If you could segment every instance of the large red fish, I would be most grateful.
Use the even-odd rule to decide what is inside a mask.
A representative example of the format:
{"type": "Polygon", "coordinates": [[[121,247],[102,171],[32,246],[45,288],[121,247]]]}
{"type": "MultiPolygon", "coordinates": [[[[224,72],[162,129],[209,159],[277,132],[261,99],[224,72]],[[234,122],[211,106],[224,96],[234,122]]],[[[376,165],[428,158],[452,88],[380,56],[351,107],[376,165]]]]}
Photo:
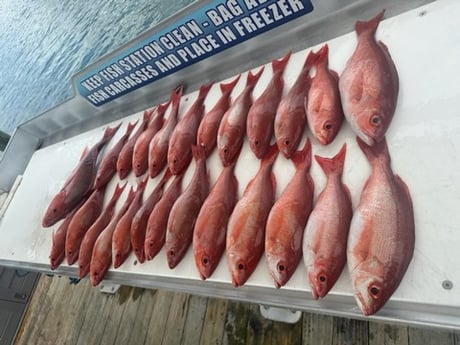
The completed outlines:
{"type": "Polygon", "coordinates": [[[254,178],[248,184],[241,199],[237,203],[230,217],[227,230],[226,249],[228,266],[231,274],[232,283],[234,287],[242,286],[254,271],[263,253],[264,249],[265,227],[269,212],[274,202],[276,187],[275,175],[271,172],[278,153],[276,144],[271,146],[262,160],[260,166],[259,170],[254,178]]]}
{"type": "Polygon", "coordinates": [[[195,263],[198,269],[201,279],[207,279],[212,275],[220,260],[225,249],[226,235],[228,220],[237,200],[238,186],[238,182],[234,174],[235,163],[224,168],[205,201],[198,215],[193,233],[193,248],[195,263]]]}
{"type": "Polygon", "coordinates": [[[358,37],[358,44],[340,77],[339,86],[344,113],[354,132],[365,142],[371,146],[383,140],[395,112],[398,97],[399,85],[397,70],[386,46],[380,41],[376,42],[375,35],[378,26],[384,15],[384,10],[367,22],[358,21],[354,27],[358,37]]]}
{"type": "Polygon", "coordinates": [[[259,79],[263,72],[264,66],[255,74],[248,72],[245,89],[241,93],[233,102],[230,107],[225,113],[219,126],[217,140],[218,153],[223,165],[226,166],[230,165],[235,162],[242,147],[246,130],[247,115],[253,101],[252,92],[259,79]]]}
{"type": "Polygon", "coordinates": [[[240,76],[239,74],[234,80],[226,84],[221,83],[220,87],[222,95],[214,106],[204,117],[198,129],[197,138],[197,145],[201,146],[205,148],[206,155],[208,158],[216,146],[218,129],[223,116],[230,106],[230,96],[233,89],[239,80],[240,76]]]}
{"type": "Polygon", "coordinates": [[[125,133],[111,149],[104,156],[99,166],[95,180],[94,188],[99,189],[106,186],[110,181],[116,173],[117,169],[117,162],[119,154],[129,137],[131,133],[135,127],[138,121],[128,124],[127,128],[125,133]]]}
{"type": "Polygon", "coordinates": [[[400,177],[392,172],[390,158],[385,138],[371,147],[367,145],[358,137],[358,144],[372,166],[372,171],[363,188],[358,206],[353,215],[348,238],[347,253],[348,266],[357,302],[364,315],[370,315],[376,312],[383,306],[400,284],[413,255],[415,238],[414,212],[409,189],[400,177]]]}
{"type": "Polygon", "coordinates": [[[132,170],[132,164],[134,147],[137,140],[142,133],[146,128],[153,113],[154,109],[145,110],[143,114],[143,119],[135,133],[129,138],[121,150],[117,160],[117,170],[119,178],[122,179],[126,178],[132,170]]]}
{"type": "Polygon", "coordinates": [[[203,115],[205,107],[203,103],[208,93],[212,86],[212,83],[201,86],[199,92],[198,97],[177,125],[171,136],[168,149],[167,160],[169,168],[173,174],[179,174],[187,168],[192,158],[191,146],[195,144],[197,139],[197,131],[203,115]]]}
{"type": "Polygon", "coordinates": [[[339,78],[337,73],[328,67],[328,55],[329,49],[326,43],[316,54],[314,65],[316,72],[314,77],[312,78],[311,85],[306,103],[306,112],[309,126],[311,131],[315,137],[321,144],[326,145],[332,142],[341,128],[344,116],[343,113],[338,85],[339,78]]]}
{"type": "Polygon", "coordinates": [[[147,177],[139,182],[137,188],[136,195],[128,209],[120,219],[115,228],[112,239],[112,255],[114,268],[118,268],[128,257],[131,251],[131,247],[130,232],[132,221],[136,213],[142,204],[142,198],[145,187],[147,183],[147,177]]]}
{"type": "Polygon", "coordinates": [[[302,239],[305,227],[313,205],[313,200],[314,184],[309,172],[311,161],[311,144],[308,139],[302,150],[297,152],[293,155],[292,160],[296,167],[296,172],[283,192],[273,206],[270,212],[267,220],[265,238],[265,251],[268,268],[276,287],[279,288],[287,283],[296,269],[302,257],[302,239]]]}
{"type": "Polygon", "coordinates": [[[42,221],[42,227],[48,227],[53,225],[58,221],[62,219],[73,210],[76,205],[86,196],[93,186],[97,170],[96,164],[99,153],[106,143],[115,135],[121,124],[113,128],[107,127],[101,140],[92,147],[80,160],[77,166],[68,178],[59,192],[52,199],[46,211],[42,221]]]}
{"type": "Polygon", "coordinates": [[[287,94],[281,100],[275,117],[274,128],[274,132],[277,144],[280,151],[286,158],[290,158],[295,152],[302,138],[307,120],[305,108],[304,104],[310,87],[311,79],[309,73],[316,55],[310,51],[298,76],[295,82],[287,94]]]}
{"type": "Polygon", "coordinates": [[[156,256],[163,246],[165,242],[168,219],[171,209],[181,193],[181,185],[183,174],[176,175],[176,176],[164,193],[162,197],[155,206],[148,220],[147,224],[144,248],[147,260],[151,260],[156,256]]]}
{"type": "Polygon", "coordinates": [[[132,221],[130,232],[131,245],[136,256],[139,262],[142,263],[145,261],[145,256],[144,247],[147,223],[150,215],[154,207],[160,199],[163,193],[164,186],[170,177],[171,173],[168,168],[164,174],[162,178],[149,195],[136,213],[132,221]]]}
{"type": "Polygon", "coordinates": [[[172,91],[171,98],[171,111],[165,124],[164,125],[153,138],[149,147],[148,160],[149,174],[151,178],[156,177],[164,168],[167,162],[167,157],[169,142],[171,136],[178,121],[178,118],[180,102],[183,90],[182,85],[180,87],[172,91]]]}
{"type": "Polygon", "coordinates": [[[71,265],[77,260],[82,239],[89,228],[99,216],[102,211],[105,188],[102,188],[94,191],[91,195],[79,209],[75,214],[70,223],[67,231],[65,245],[65,254],[68,264],[71,265]]]}
{"type": "Polygon", "coordinates": [[[151,116],[151,119],[147,127],[140,135],[136,141],[133,150],[132,161],[132,165],[135,176],[138,177],[142,175],[147,171],[148,167],[148,162],[149,146],[152,139],[156,133],[160,130],[163,125],[164,121],[164,115],[171,101],[168,102],[158,105],[151,116]]]}
{"type": "Polygon", "coordinates": [[[257,158],[261,159],[270,145],[270,142],[273,134],[275,117],[283,92],[284,83],[283,78],[283,73],[291,55],[291,50],[281,60],[272,60],[273,77],[263,92],[254,102],[249,111],[247,118],[247,136],[249,141],[249,145],[257,158]]]}
{"type": "Polygon", "coordinates": [[[184,256],[192,241],[195,222],[201,207],[209,191],[209,176],[206,170],[206,157],[204,148],[196,146],[192,146],[192,151],[196,164],[194,173],[187,187],[174,204],[169,215],[166,234],[165,248],[169,268],[174,269],[184,256]]]}
{"type": "Polygon", "coordinates": [[[111,219],[109,223],[99,235],[95,241],[91,256],[90,267],[90,279],[92,286],[96,286],[102,281],[112,262],[112,241],[113,233],[117,224],[129,207],[135,197],[136,193],[132,186],[124,203],[116,215],[111,219]]]}
{"type": "Polygon", "coordinates": [[[80,279],[84,278],[89,272],[90,268],[91,257],[94,245],[99,235],[109,224],[115,212],[115,206],[126,185],[126,184],[121,187],[117,185],[112,197],[109,201],[106,207],[99,217],[87,231],[85,234],[81,243],[78,258],[78,275],[80,279]]]}
{"type": "Polygon", "coordinates": [[[327,176],[327,183],[317,200],[314,208],[309,218],[305,231],[303,245],[304,262],[307,269],[307,275],[314,299],[323,298],[335,284],[341,273],[346,262],[346,250],[347,240],[352,214],[352,204],[349,190],[342,182],[342,174],[346,151],[345,143],[339,153],[331,159],[315,156],[316,160],[327,176]]]}

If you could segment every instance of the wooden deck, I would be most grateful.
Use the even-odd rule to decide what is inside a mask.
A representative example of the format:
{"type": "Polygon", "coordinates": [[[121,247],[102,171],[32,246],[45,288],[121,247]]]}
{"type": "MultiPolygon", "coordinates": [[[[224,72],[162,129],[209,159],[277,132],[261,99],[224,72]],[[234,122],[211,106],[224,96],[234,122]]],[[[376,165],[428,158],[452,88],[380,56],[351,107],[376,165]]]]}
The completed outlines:
{"type": "Polygon", "coordinates": [[[128,287],[123,287],[114,295],[106,295],[91,287],[88,280],[84,280],[75,285],[70,285],[67,277],[50,277],[42,275],[39,281],[16,338],[15,344],[83,344],[162,344],[166,345],[183,344],[271,344],[275,345],[292,344],[388,345],[392,344],[405,345],[460,345],[460,333],[430,329],[425,329],[346,319],[307,313],[303,313],[300,321],[294,325],[266,320],[260,314],[258,305],[218,299],[200,297],[188,294],[128,287]]]}

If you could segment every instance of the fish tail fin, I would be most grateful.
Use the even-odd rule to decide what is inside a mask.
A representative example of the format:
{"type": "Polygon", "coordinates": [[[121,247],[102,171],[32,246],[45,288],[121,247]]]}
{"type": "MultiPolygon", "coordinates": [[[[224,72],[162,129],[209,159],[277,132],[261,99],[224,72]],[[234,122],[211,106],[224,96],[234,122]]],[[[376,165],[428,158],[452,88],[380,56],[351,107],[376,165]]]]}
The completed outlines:
{"type": "Polygon", "coordinates": [[[86,145],[83,150],[82,152],[79,160],[81,161],[87,154],[89,151],[89,147],[86,145]]]}
{"type": "Polygon", "coordinates": [[[117,126],[113,127],[107,127],[104,133],[103,137],[103,141],[106,142],[107,142],[116,134],[122,123],[120,122],[117,126]]]}
{"type": "Polygon", "coordinates": [[[184,87],[183,85],[179,85],[179,86],[172,90],[171,94],[170,101],[173,107],[179,103],[182,96],[184,87]]]}
{"type": "Polygon", "coordinates": [[[139,180],[137,183],[137,192],[143,192],[147,184],[149,177],[148,173],[144,178],[139,180]]]}
{"type": "Polygon", "coordinates": [[[328,65],[328,61],[329,51],[328,44],[324,44],[316,54],[316,58],[314,62],[314,65],[317,66],[325,66],[327,69],[328,65]]]}
{"type": "Polygon", "coordinates": [[[220,84],[220,88],[222,93],[224,94],[226,93],[230,93],[238,82],[241,76],[241,74],[239,74],[235,79],[230,82],[225,84],[223,83],[220,84]]]}
{"type": "Polygon", "coordinates": [[[166,169],[161,179],[158,184],[158,185],[162,185],[166,184],[166,183],[173,174],[172,173],[171,171],[167,166],[166,169]]]}
{"type": "Polygon", "coordinates": [[[309,138],[307,138],[303,148],[300,150],[295,152],[291,158],[296,168],[305,167],[309,167],[311,164],[311,142],[309,138]]]}
{"type": "Polygon", "coordinates": [[[275,142],[273,145],[269,146],[263,158],[262,157],[261,165],[273,165],[276,159],[279,152],[278,146],[275,142]]]}
{"type": "Polygon", "coordinates": [[[166,111],[168,107],[171,102],[171,100],[169,100],[165,102],[159,105],[158,105],[157,109],[157,113],[162,116],[163,116],[166,111]]]}
{"type": "Polygon", "coordinates": [[[150,119],[150,118],[157,108],[158,107],[155,107],[150,109],[144,110],[143,115],[143,123],[148,123],[150,119]]]}
{"type": "Polygon", "coordinates": [[[387,163],[385,164],[390,164],[391,160],[385,136],[381,142],[376,143],[372,146],[367,145],[361,138],[357,137],[357,142],[360,148],[372,166],[378,160],[387,163]]]}
{"type": "Polygon", "coordinates": [[[292,53],[292,51],[288,51],[288,52],[285,56],[278,60],[276,60],[276,59],[272,61],[272,67],[273,73],[279,72],[282,73],[287,64],[289,60],[292,53]]]}
{"type": "Polygon", "coordinates": [[[250,71],[251,72],[248,72],[247,81],[246,85],[253,88],[256,84],[260,78],[264,70],[265,66],[263,66],[258,72],[254,74],[250,71]]]}
{"type": "Polygon", "coordinates": [[[374,17],[368,21],[357,21],[355,25],[355,30],[358,36],[365,32],[368,32],[374,35],[380,22],[383,18],[385,11],[386,10],[383,10],[374,17]]]}
{"type": "Polygon", "coordinates": [[[198,161],[202,159],[206,160],[206,151],[204,147],[203,146],[193,145],[192,144],[191,150],[192,148],[193,159],[194,157],[195,161],[198,161]]]}
{"type": "Polygon", "coordinates": [[[203,101],[206,97],[208,93],[213,85],[213,83],[211,82],[208,84],[202,85],[199,90],[198,99],[199,100],[203,101]]]}
{"type": "Polygon", "coordinates": [[[126,135],[129,136],[132,132],[136,126],[139,121],[140,120],[136,120],[136,121],[132,123],[128,123],[128,125],[126,131],[126,135]]]}
{"type": "Polygon", "coordinates": [[[308,70],[314,65],[317,58],[317,55],[311,50],[307,56],[306,58],[302,69],[307,70],[308,70]]]}
{"type": "Polygon", "coordinates": [[[345,157],[346,155],[346,142],[335,156],[331,158],[327,158],[315,155],[315,158],[318,163],[326,175],[335,174],[342,175],[345,157]]]}
{"type": "Polygon", "coordinates": [[[134,199],[134,198],[136,194],[136,192],[133,186],[131,186],[130,191],[129,189],[128,195],[126,199],[126,204],[131,204],[134,199]]]}
{"type": "Polygon", "coordinates": [[[118,199],[124,190],[127,184],[127,182],[122,185],[118,184],[117,185],[114,191],[111,199],[115,201],[118,199]]]}

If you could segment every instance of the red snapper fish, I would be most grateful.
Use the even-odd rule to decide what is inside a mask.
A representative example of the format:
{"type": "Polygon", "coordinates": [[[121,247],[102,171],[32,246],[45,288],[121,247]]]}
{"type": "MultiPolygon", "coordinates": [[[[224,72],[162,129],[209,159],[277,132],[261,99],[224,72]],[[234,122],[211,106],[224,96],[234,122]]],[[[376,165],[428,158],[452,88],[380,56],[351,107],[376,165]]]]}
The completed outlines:
{"type": "Polygon", "coordinates": [[[272,168],[278,154],[278,150],[276,144],[271,146],[262,160],[260,166],[259,170],[256,175],[248,184],[241,199],[237,203],[230,217],[227,232],[226,249],[228,266],[231,274],[232,283],[234,287],[243,286],[255,269],[264,251],[265,225],[271,208],[274,202],[276,187],[276,183],[272,168]]]}
{"type": "Polygon", "coordinates": [[[150,215],[154,207],[160,199],[163,193],[164,187],[171,175],[171,173],[168,168],[164,174],[162,178],[152,191],[150,194],[136,213],[132,221],[130,232],[131,245],[138,260],[142,264],[145,260],[145,256],[144,247],[147,223],[150,215]]]}
{"type": "Polygon", "coordinates": [[[201,86],[199,92],[198,97],[177,125],[170,138],[167,160],[168,166],[173,174],[179,174],[187,168],[192,158],[191,146],[195,144],[197,139],[197,133],[199,125],[203,116],[205,106],[203,103],[212,85],[212,83],[201,86]]]}
{"type": "Polygon", "coordinates": [[[309,173],[311,162],[311,142],[307,140],[302,150],[295,153],[292,158],[296,168],[296,172],[283,192],[273,206],[269,214],[266,226],[265,241],[265,251],[268,268],[276,287],[279,288],[287,283],[296,269],[302,257],[302,239],[305,227],[313,205],[313,201],[314,183],[309,173]]]}
{"type": "Polygon", "coordinates": [[[280,151],[286,158],[290,158],[295,152],[302,138],[307,120],[305,108],[304,104],[310,87],[311,81],[309,73],[316,55],[310,51],[298,76],[295,82],[285,97],[281,99],[275,118],[274,128],[274,132],[277,144],[280,151]]]}
{"type": "Polygon", "coordinates": [[[111,219],[109,223],[99,235],[96,240],[93,247],[90,264],[90,279],[92,286],[97,286],[102,281],[112,262],[112,241],[113,233],[117,224],[129,207],[135,197],[136,193],[132,186],[124,203],[116,215],[111,219]]]}
{"type": "Polygon", "coordinates": [[[121,150],[117,160],[117,170],[119,178],[122,179],[126,178],[128,176],[132,169],[133,153],[135,144],[137,140],[148,125],[150,118],[153,113],[154,109],[145,110],[143,114],[143,119],[135,133],[129,138],[121,150]]]}
{"type": "Polygon", "coordinates": [[[274,128],[274,119],[282,96],[284,84],[283,77],[283,73],[291,55],[291,50],[281,60],[272,60],[272,65],[273,75],[271,80],[261,95],[255,100],[250,109],[247,118],[247,136],[249,141],[249,145],[257,158],[261,159],[264,155],[270,144],[274,128]]]}
{"type": "Polygon", "coordinates": [[[149,174],[151,178],[156,177],[164,168],[167,162],[167,155],[170,138],[178,121],[178,117],[180,102],[183,90],[182,85],[180,87],[172,91],[171,98],[171,111],[165,124],[164,125],[153,138],[149,146],[148,161],[149,174]]]}
{"type": "Polygon", "coordinates": [[[358,206],[353,215],[348,238],[347,253],[348,266],[357,302],[364,315],[370,315],[376,313],[388,300],[399,285],[413,256],[415,237],[415,228],[413,207],[409,189],[400,177],[392,172],[390,157],[385,138],[372,146],[368,146],[358,137],[358,144],[372,166],[372,171],[363,188],[358,206]]]}
{"type": "Polygon", "coordinates": [[[89,272],[90,268],[91,257],[94,245],[99,235],[109,224],[113,216],[115,211],[115,207],[116,203],[123,191],[126,185],[126,184],[121,187],[117,185],[112,197],[109,201],[106,207],[99,217],[87,231],[84,236],[80,246],[78,258],[78,275],[80,279],[84,278],[89,272]]]}
{"type": "Polygon", "coordinates": [[[395,112],[399,88],[398,74],[387,47],[380,41],[376,42],[375,35],[378,26],[384,15],[384,10],[367,22],[359,21],[354,25],[358,38],[357,46],[340,77],[339,86],[344,113],[353,130],[363,141],[372,146],[383,140],[395,112]]]}
{"type": "Polygon", "coordinates": [[[311,287],[312,295],[315,300],[326,296],[329,291],[334,285],[342,272],[346,262],[346,250],[348,233],[352,216],[352,204],[349,190],[342,182],[342,174],[346,151],[346,143],[336,156],[332,158],[315,157],[318,163],[327,176],[326,186],[320,194],[308,221],[305,231],[303,245],[304,262],[307,269],[308,280],[311,287]]]}
{"type": "Polygon", "coordinates": [[[235,86],[240,78],[239,74],[234,80],[226,84],[221,83],[220,87],[222,95],[214,106],[204,117],[198,129],[197,138],[197,145],[204,147],[208,158],[216,146],[218,129],[223,116],[230,106],[230,96],[235,86]]]}
{"type": "Polygon", "coordinates": [[[262,67],[256,74],[248,73],[245,89],[241,93],[233,102],[230,107],[225,113],[219,126],[217,140],[218,153],[224,167],[230,165],[236,161],[243,145],[246,128],[247,115],[252,103],[252,92],[259,79],[265,67],[262,67]]]}
{"type": "Polygon", "coordinates": [[[190,245],[192,241],[195,222],[201,207],[209,191],[209,176],[206,170],[206,157],[204,148],[196,146],[192,146],[192,151],[196,164],[193,176],[184,192],[179,197],[174,204],[169,215],[166,234],[165,246],[167,259],[169,268],[172,269],[181,261],[190,245]]]}
{"type": "Polygon", "coordinates": [[[147,224],[145,241],[144,245],[145,255],[147,260],[151,260],[156,256],[163,246],[165,242],[166,232],[169,214],[175,202],[181,193],[181,185],[183,174],[176,175],[176,176],[161,198],[155,206],[150,215],[147,224]]]}
{"type": "Polygon", "coordinates": [[[152,139],[156,133],[160,130],[163,125],[164,121],[164,115],[169,105],[170,101],[159,105],[158,105],[153,112],[151,119],[147,127],[140,135],[136,141],[133,150],[132,161],[132,165],[135,176],[138,177],[144,174],[148,169],[148,162],[149,146],[152,139]]]}
{"type": "Polygon", "coordinates": [[[128,139],[131,133],[135,127],[138,121],[128,124],[127,128],[125,133],[111,149],[103,157],[98,169],[97,175],[96,175],[94,188],[99,189],[105,187],[110,181],[116,173],[117,160],[120,152],[128,139]]]}
{"type": "Polygon", "coordinates": [[[334,140],[342,125],[344,115],[343,113],[338,85],[339,78],[337,73],[328,67],[328,55],[329,49],[326,43],[316,54],[314,65],[316,72],[311,82],[311,86],[308,94],[308,98],[305,103],[307,118],[310,129],[314,136],[322,145],[326,145],[330,143],[334,140]]]}
{"type": "Polygon", "coordinates": [[[237,201],[238,186],[238,182],[234,174],[235,162],[233,164],[224,168],[211,190],[202,207],[197,218],[193,234],[193,249],[196,266],[199,272],[201,279],[205,280],[211,276],[219,262],[225,249],[226,234],[228,221],[231,213],[237,201]]]}
{"type": "Polygon", "coordinates": [[[42,227],[48,227],[53,225],[58,221],[62,219],[73,210],[76,205],[86,196],[93,186],[95,177],[97,170],[97,161],[99,153],[106,143],[115,135],[121,124],[113,128],[107,127],[101,140],[82,156],[77,166],[68,178],[59,192],[54,196],[49,205],[42,220],[42,227]]]}

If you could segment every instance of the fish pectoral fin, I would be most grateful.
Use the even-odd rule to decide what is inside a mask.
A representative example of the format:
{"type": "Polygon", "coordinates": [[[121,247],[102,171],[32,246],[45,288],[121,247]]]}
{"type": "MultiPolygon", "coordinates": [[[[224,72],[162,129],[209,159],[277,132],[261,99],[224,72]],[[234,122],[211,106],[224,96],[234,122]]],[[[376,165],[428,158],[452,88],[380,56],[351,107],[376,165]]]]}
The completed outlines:
{"type": "Polygon", "coordinates": [[[363,97],[364,89],[364,81],[363,70],[362,72],[361,70],[356,72],[352,80],[352,81],[351,85],[349,89],[349,93],[350,101],[354,103],[356,103],[360,102],[363,97]]]}

